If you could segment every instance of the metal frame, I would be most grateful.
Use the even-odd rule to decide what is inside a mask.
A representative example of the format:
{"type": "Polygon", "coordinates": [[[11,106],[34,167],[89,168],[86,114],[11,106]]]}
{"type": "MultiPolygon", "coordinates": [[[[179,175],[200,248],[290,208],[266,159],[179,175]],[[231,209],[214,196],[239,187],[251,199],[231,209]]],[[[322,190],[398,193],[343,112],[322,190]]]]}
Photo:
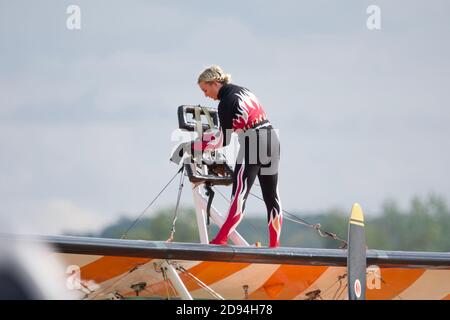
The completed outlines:
{"type": "MultiPolygon", "coordinates": [[[[203,244],[209,244],[209,239],[207,229],[206,217],[207,213],[207,198],[201,193],[201,187],[205,185],[203,184],[192,184],[192,189],[194,202],[196,209],[197,226],[199,231],[200,241],[203,244]]],[[[226,219],[214,206],[211,206],[210,212],[211,216],[211,221],[215,223],[219,228],[222,226],[226,219]]],[[[235,229],[230,235],[230,239],[235,245],[240,246],[249,246],[249,244],[235,229]]]]}
{"type": "Polygon", "coordinates": [[[161,268],[165,268],[167,272],[167,276],[180,296],[181,300],[193,300],[192,296],[191,295],[186,287],[175,269],[170,263],[170,262],[166,260],[161,264],[161,268]]]}
{"type": "MultiPolygon", "coordinates": [[[[194,114],[194,108],[200,106],[200,105],[182,105],[178,107],[178,116],[179,128],[182,129],[190,131],[195,131],[195,123],[191,121],[188,121],[187,116],[189,114],[194,114]]],[[[207,109],[211,116],[214,124],[216,126],[218,126],[218,113],[217,109],[209,107],[203,107],[207,109]]],[[[203,131],[209,129],[209,126],[206,124],[202,124],[203,131]]],[[[203,111],[200,113],[204,115],[203,111]]]]}

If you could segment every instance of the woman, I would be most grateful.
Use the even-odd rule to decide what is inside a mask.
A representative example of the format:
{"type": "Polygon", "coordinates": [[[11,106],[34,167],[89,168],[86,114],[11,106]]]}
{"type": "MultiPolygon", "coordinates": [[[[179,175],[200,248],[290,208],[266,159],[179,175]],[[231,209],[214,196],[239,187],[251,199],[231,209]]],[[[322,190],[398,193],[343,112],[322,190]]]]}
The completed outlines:
{"type": "Polygon", "coordinates": [[[264,110],[255,95],[245,88],[230,83],[232,77],[226,73],[218,66],[211,66],[203,71],[198,78],[198,84],[205,96],[215,100],[220,100],[218,107],[218,112],[221,129],[219,139],[210,136],[207,138],[203,137],[203,143],[194,145],[194,149],[205,149],[225,146],[229,143],[231,132],[238,133],[240,148],[235,166],[231,202],[227,218],[217,235],[210,243],[223,245],[227,244],[228,237],[242,219],[246,200],[256,177],[258,177],[267,209],[269,234],[269,247],[279,247],[282,224],[282,210],[277,186],[278,180],[279,148],[278,136],[267,118],[264,110]]]}

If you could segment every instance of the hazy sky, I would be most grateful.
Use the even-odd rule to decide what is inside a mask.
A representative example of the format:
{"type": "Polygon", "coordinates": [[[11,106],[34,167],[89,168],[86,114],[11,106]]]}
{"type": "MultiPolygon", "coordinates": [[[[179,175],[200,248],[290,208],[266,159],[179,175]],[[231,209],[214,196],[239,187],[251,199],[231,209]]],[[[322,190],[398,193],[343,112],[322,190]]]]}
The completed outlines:
{"type": "MultiPolygon", "coordinates": [[[[29,226],[34,232],[59,233],[65,230],[95,230],[125,214],[136,217],[178,168],[167,160],[174,145],[170,137],[177,126],[176,109],[181,104],[218,105],[214,101],[205,99],[195,82],[204,67],[219,63],[232,77],[234,83],[247,87],[257,95],[272,122],[280,131],[282,158],[280,174],[280,193],[284,209],[306,212],[337,207],[349,210],[353,202],[360,202],[367,215],[376,214],[385,199],[394,198],[404,207],[414,195],[425,196],[432,191],[450,199],[450,147],[450,89],[450,4],[447,0],[419,1],[179,1],[0,1],[0,220],[29,226]],[[381,30],[370,31],[366,26],[367,8],[372,3],[381,8],[381,30]],[[66,8],[73,3],[81,8],[81,30],[68,30],[66,8]]],[[[175,182],[155,205],[155,209],[175,204],[177,188],[175,182]]],[[[248,213],[266,216],[264,206],[251,198],[247,205],[248,213]]],[[[183,206],[192,206],[191,186],[185,185],[182,202],[183,206]]],[[[225,209],[226,205],[218,195],[217,207],[225,209]]],[[[259,195],[259,186],[252,189],[259,195]]],[[[231,189],[222,189],[228,196],[231,189]]]]}

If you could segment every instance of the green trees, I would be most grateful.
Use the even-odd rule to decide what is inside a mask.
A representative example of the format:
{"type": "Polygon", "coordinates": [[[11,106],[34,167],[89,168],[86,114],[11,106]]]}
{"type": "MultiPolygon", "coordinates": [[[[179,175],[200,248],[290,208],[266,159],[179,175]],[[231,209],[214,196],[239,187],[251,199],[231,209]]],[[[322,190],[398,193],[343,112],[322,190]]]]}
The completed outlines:
{"type": "MultiPolygon", "coordinates": [[[[166,209],[160,210],[148,218],[143,218],[136,223],[134,227],[130,229],[126,235],[126,239],[155,240],[165,241],[169,238],[172,227],[172,223],[174,216],[174,209],[170,208],[166,209]]],[[[174,238],[174,241],[181,242],[199,242],[199,238],[196,224],[194,208],[179,208],[174,238]]],[[[118,220],[118,222],[104,229],[98,236],[106,238],[121,238],[122,236],[133,223],[134,219],[123,217],[118,220]]]]}
{"type": "Polygon", "coordinates": [[[450,237],[448,233],[450,225],[450,213],[444,199],[436,195],[432,194],[423,200],[418,197],[414,197],[411,201],[409,208],[405,210],[400,209],[394,200],[385,201],[382,214],[378,217],[368,220],[367,227],[367,242],[370,248],[390,250],[438,251],[450,251],[450,237]]]}
{"type": "MultiPolygon", "coordinates": [[[[369,248],[385,250],[432,251],[450,251],[450,212],[444,199],[434,194],[422,199],[416,196],[412,199],[408,208],[403,209],[393,200],[386,200],[380,213],[365,212],[367,244],[369,248]]],[[[128,233],[126,239],[159,240],[163,241],[168,239],[172,225],[175,210],[171,208],[158,211],[151,216],[140,220],[128,233]]],[[[300,247],[331,248],[338,248],[340,243],[328,238],[321,238],[314,229],[293,223],[285,218],[281,242],[283,246],[300,247]]],[[[322,229],[335,233],[341,238],[346,239],[349,213],[341,209],[334,209],[318,214],[295,214],[312,223],[321,223],[322,229]]],[[[259,216],[246,215],[238,227],[238,231],[251,243],[258,241],[267,246],[268,233],[265,213],[263,213],[259,216]]],[[[194,209],[190,208],[180,208],[179,210],[174,241],[179,242],[199,242],[194,209]]],[[[123,217],[113,225],[106,228],[97,236],[111,238],[120,238],[135,220],[123,217]]],[[[211,236],[217,232],[217,228],[211,227],[211,236]]]]}

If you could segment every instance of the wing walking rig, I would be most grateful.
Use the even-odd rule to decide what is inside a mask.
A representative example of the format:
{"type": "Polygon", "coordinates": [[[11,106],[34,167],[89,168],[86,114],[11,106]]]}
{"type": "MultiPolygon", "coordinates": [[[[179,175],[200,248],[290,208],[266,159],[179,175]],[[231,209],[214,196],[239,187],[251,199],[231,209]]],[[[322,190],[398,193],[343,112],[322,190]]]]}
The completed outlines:
{"type": "MultiPolygon", "coordinates": [[[[50,245],[54,253],[67,267],[67,278],[75,284],[69,289],[77,291],[81,299],[124,299],[136,297],[158,299],[248,299],[353,300],[374,299],[378,300],[395,299],[450,299],[450,253],[369,250],[366,246],[364,229],[365,225],[363,211],[357,203],[351,208],[346,247],[341,249],[318,249],[281,247],[274,249],[251,245],[236,230],[229,236],[234,245],[226,246],[209,245],[208,226],[211,222],[220,227],[225,220],[225,216],[212,205],[214,185],[231,185],[233,172],[222,154],[217,151],[208,151],[199,155],[185,154],[186,143],[176,149],[170,159],[176,163],[182,163],[180,171],[188,177],[192,188],[200,243],[177,243],[169,241],[150,241],[59,236],[21,236],[19,241],[50,245]]],[[[217,111],[211,108],[185,105],[178,108],[179,129],[198,132],[200,138],[203,131],[218,127],[217,111]],[[202,116],[207,120],[206,125],[202,120],[202,116]]],[[[340,239],[334,234],[321,231],[319,225],[310,225],[322,235],[340,239]]]]}

